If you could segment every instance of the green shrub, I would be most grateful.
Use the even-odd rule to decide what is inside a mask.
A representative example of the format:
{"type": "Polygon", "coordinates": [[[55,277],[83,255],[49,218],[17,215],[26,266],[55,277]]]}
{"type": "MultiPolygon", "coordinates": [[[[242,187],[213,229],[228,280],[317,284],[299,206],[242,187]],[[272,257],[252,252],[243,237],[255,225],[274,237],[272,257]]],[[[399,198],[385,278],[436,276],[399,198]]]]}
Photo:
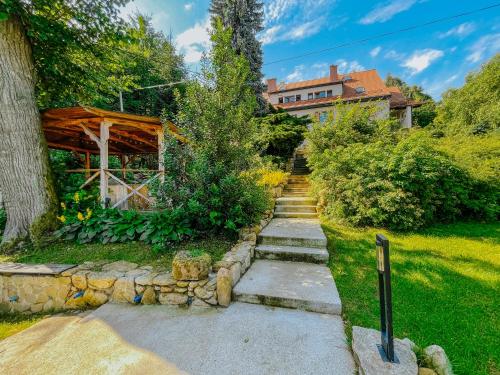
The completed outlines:
{"type": "Polygon", "coordinates": [[[282,110],[276,110],[272,109],[270,114],[262,117],[253,118],[257,131],[254,141],[255,146],[260,152],[261,157],[267,156],[271,157],[273,162],[283,168],[290,157],[292,157],[294,150],[304,141],[304,134],[307,130],[307,125],[311,122],[309,116],[299,117],[293,116],[282,110]]]}
{"type": "Polygon", "coordinates": [[[445,152],[439,146],[444,141],[432,138],[426,130],[416,130],[406,133],[395,131],[391,122],[377,120],[370,116],[369,111],[357,106],[350,108],[341,108],[336,119],[331,118],[324,124],[315,123],[308,137],[310,154],[309,162],[313,170],[312,175],[313,188],[326,215],[332,218],[339,218],[356,225],[371,225],[403,230],[414,229],[436,222],[448,222],[460,219],[475,218],[490,220],[495,219],[499,212],[498,185],[480,180],[445,152]]]}
{"type": "Polygon", "coordinates": [[[152,213],[142,213],[112,209],[99,209],[94,212],[89,211],[86,216],[71,216],[67,211],[63,213],[64,218],[64,225],[56,232],[56,236],[65,240],[73,240],[79,243],[99,242],[104,244],[109,243],[119,243],[131,241],[142,241],[149,244],[162,245],[168,242],[178,242],[192,235],[193,231],[189,228],[189,223],[185,212],[177,211],[160,211],[152,213]]]}

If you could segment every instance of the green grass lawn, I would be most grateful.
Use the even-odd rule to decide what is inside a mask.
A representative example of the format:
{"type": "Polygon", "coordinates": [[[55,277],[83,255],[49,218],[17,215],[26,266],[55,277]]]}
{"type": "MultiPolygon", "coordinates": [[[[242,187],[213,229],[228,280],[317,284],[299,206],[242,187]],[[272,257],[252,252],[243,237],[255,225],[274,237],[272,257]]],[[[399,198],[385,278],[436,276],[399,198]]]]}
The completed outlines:
{"type": "Polygon", "coordinates": [[[36,323],[42,319],[44,315],[29,315],[17,313],[0,313],[0,341],[23,330],[28,328],[36,323]]]}
{"type": "Polygon", "coordinates": [[[176,252],[182,250],[201,250],[209,253],[214,261],[220,260],[225,253],[230,250],[232,243],[230,240],[220,237],[215,237],[184,242],[173,246],[160,253],[153,252],[150,246],[140,242],[134,242],[119,244],[87,244],[81,245],[70,242],[59,242],[52,244],[41,250],[37,250],[29,249],[9,255],[0,255],[0,262],[41,263],[62,263],[79,264],[85,261],[110,260],[108,261],[124,260],[142,265],[151,265],[156,268],[161,269],[171,269],[171,261],[176,252]]]}
{"type": "Polygon", "coordinates": [[[421,347],[437,344],[444,348],[451,360],[456,374],[470,375],[477,374],[500,374],[500,224],[468,224],[440,225],[415,233],[395,233],[384,230],[351,228],[324,220],[323,227],[329,241],[330,261],[329,265],[335,278],[344,307],[344,317],[349,332],[352,325],[379,328],[379,313],[375,247],[375,233],[383,233],[390,241],[393,295],[394,335],[400,338],[408,337],[421,347]]]}

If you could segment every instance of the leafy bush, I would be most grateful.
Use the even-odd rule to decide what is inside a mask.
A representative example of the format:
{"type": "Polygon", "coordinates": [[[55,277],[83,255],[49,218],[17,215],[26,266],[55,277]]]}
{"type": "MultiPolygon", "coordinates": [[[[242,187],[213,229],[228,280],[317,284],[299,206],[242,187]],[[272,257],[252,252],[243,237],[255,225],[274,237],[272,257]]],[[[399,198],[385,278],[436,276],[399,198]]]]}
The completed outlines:
{"type": "Polygon", "coordinates": [[[312,178],[314,190],[327,216],[340,218],[356,225],[373,225],[405,230],[418,228],[436,222],[445,222],[466,218],[495,219],[498,214],[498,189],[479,181],[438,147],[440,140],[432,139],[425,130],[415,130],[408,134],[396,131],[390,122],[375,119],[363,108],[355,105],[350,108],[343,107],[338,111],[336,120],[332,118],[324,124],[315,123],[308,137],[310,149],[309,162],[313,169],[312,178]]]}
{"type": "Polygon", "coordinates": [[[185,213],[177,211],[161,211],[149,214],[143,214],[133,211],[127,211],[112,209],[99,209],[94,212],[90,212],[85,216],[79,215],[75,216],[65,215],[64,225],[56,232],[57,236],[65,240],[75,240],[79,243],[99,242],[104,244],[109,243],[118,243],[132,241],[141,241],[155,245],[162,245],[166,242],[177,242],[193,234],[186,217],[185,213]]]}
{"type": "Polygon", "coordinates": [[[256,103],[254,92],[247,84],[251,74],[248,63],[245,58],[235,53],[231,46],[231,31],[223,28],[221,22],[216,22],[214,31],[211,36],[214,45],[208,57],[202,60],[202,79],[187,83],[185,97],[177,97],[179,110],[176,122],[190,140],[189,144],[181,145],[174,141],[166,141],[164,155],[166,175],[165,180],[158,188],[158,205],[169,210],[183,210],[189,217],[191,228],[205,232],[220,232],[227,231],[234,233],[238,228],[259,221],[270,205],[270,199],[265,187],[258,185],[255,180],[242,173],[251,167],[255,151],[252,145],[252,139],[255,129],[251,122],[256,103]]]}
{"type": "Polygon", "coordinates": [[[434,125],[448,135],[453,134],[472,135],[485,134],[499,128],[500,126],[500,76],[497,71],[500,71],[500,54],[497,54],[477,72],[469,74],[466,78],[466,82],[463,87],[456,89],[452,89],[444,93],[442,102],[438,107],[438,114],[434,125]]]}
{"type": "Polygon", "coordinates": [[[307,126],[310,122],[309,116],[299,117],[293,116],[281,109],[277,110],[272,109],[270,114],[263,117],[258,117],[253,119],[257,132],[255,139],[255,147],[260,151],[260,156],[270,156],[275,163],[283,167],[292,156],[294,151],[304,140],[304,134],[307,130],[307,126]]]}

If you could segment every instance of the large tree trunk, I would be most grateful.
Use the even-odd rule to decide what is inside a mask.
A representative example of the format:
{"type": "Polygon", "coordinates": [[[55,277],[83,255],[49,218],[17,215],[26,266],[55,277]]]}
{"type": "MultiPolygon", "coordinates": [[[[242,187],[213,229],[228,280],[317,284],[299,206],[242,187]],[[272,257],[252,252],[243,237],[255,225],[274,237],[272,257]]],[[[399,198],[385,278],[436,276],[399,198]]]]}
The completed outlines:
{"type": "Polygon", "coordinates": [[[33,237],[42,234],[43,229],[53,227],[56,209],[56,198],[51,177],[47,147],[42,130],[40,117],[35,98],[35,72],[30,44],[18,19],[12,17],[6,21],[0,21],[0,184],[7,216],[7,222],[3,237],[2,243],[30,236],[32,240],[39,240],[33,237]]]}

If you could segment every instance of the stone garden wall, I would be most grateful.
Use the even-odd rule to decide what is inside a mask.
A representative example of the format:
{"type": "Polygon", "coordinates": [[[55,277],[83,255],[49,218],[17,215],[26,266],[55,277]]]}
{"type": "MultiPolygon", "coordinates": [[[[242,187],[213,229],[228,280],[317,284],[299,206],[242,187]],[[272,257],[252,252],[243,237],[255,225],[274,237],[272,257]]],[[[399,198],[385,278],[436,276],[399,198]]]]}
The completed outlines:
{"type": "MultiPolygon", "coordinates": [[[[0,311],[37,312],[64,309],[80,309],[90,307],[97,307],[109,301],[121,303],[142,304],[163,304],[189,306],[226,306],[230,304],[233,287],[250,266],[253,258],[258,234],[271,220],[273,210],[269,210],[265,219],[253,227],[241,229],[239,235],[240,239],[222,259],[211,267],[209,261],[202,257],[190,259],[181,253],[174,259],[171,272],[156,272],[149,266],[143,266],[123,261],[111,262],[87,262],[54,275],[0,274],[0,311]]],[[[276,197],[281,196],[282,187],[277,187],[272,193],[276,197]]]]}

